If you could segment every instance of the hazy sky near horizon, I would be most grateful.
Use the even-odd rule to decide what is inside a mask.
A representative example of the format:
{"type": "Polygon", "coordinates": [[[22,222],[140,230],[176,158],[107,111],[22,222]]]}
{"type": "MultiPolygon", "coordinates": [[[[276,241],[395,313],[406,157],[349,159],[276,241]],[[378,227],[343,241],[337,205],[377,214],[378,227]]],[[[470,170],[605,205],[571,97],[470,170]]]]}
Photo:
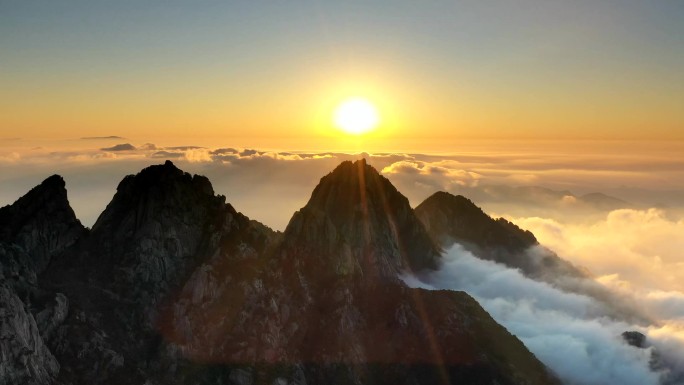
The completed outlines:
{"type": "Polygon", "coordinates": [[[329,120],[333,107],[347,96],[361,95],[373,101],[379,107],[382,124],[372,136],[381,141],[420,139],[482,138],[487,139],[565,138],[684,140],[684,3],[678,0],[544,1],[301,1],[279,2],[228,1],[0,1],[0,138],[55,139],[116,135],[151,142],[176,138],[210,138],[218,141],[244,137],[253,138],[253,147],[275,138],[305,138],[323,150],[340,139],[329,120]]]}

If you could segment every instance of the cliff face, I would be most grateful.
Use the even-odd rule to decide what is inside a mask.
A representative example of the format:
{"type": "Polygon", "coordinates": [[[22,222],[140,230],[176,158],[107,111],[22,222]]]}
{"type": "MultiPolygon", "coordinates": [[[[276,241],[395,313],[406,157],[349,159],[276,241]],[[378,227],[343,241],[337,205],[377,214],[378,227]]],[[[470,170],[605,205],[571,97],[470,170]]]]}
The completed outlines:
{"type": "Polygon", "coordinates": [[[284,234],[277,233],[235,211],[221,196],[215,196],[208,179],[182,172],[171,163],[150,167],[121,181],[115,196],[90,231],[68,246],[51,242],[49,267],[39,274],[27,262],[27,253],[19,246],[3,245],[2,273],[7,276],[0,290],[0,301],[13,311],[0,321],[13,337],[0,341],[3,357],[0,379],[10,383],[63,384],[177,383],[182,384],[366,384],[381,383],[404,384],[466,383],[499,384],[554,384],[559,383],[520,341],[499,325],[467,293],[410,289],[396,278],[402,272],[437,268],[440,252],[402,195],[364,161],[346,162],[322,179],[306,206],[294,215],[284,234]]]}
{"type": "Polygon", "coordinates": [[[11,205],[0,208],[0,384],[52,384],[60,371],[60,364],[48,347],[47,341],[52,337],[56,327],[66,316],[68,302],[62,293],[45,291],[39,285],[38,274],[48,266],[53,258],[62,253],[88,232],[76,218],[68,202],[64,181],[60,176],[52,176],[11,205]]]}
{"type": "Polygon", "coordinates": [[[87,232],[78,220],[69,204],[64,180],[59,175],[53,175],[45,180],[11,205],[0,208],[0,241],[14,244],[22,248],[30,258],[30,262],[35,271],[39,273],[48,265],[52,256],[62,252],[87,232]]]}
{"type": "Polygon", "coordinates": [[[391,183],[362,159],[354,163],[347,161],[338,166],[333,172],[322,178],[305,207],[295,213],[285,231],[285,248],[291,259],[312,269],[318,268],[321,279],[328,273],[338,276],[362,276],[372,280],[383,279],[394,280],[399,273],[407,271],[437,268],[440,251],[431,240],[410,206],[407,199],[397,191],[391,183]]]}

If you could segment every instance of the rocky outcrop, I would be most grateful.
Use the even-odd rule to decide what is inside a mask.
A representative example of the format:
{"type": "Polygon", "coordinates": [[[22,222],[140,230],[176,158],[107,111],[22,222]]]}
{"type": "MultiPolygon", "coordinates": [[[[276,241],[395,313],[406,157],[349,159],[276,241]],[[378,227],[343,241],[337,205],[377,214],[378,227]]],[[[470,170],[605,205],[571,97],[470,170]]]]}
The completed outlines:
{"type": "Polygon", "coordinates": [[[684,383],[684,371],[681,367],[681,360],[670,354],[666,355],[662,355],[660,350],[656,347],[648,340],[647,336],[640,332],[636,331],[624,331],[621,335],[624,341],[629,345],[639,349],[650,349],[650,357],[649,366],[652,371],[660,373],[660,385],[678,385],[684,383]]]}
{"type": "Polygon", "coordinates": [[[45,180],[11,205],[0,208],[0,241],[17,245],[30,257],[31,266],[36,273],[42,272],[49,263],[52,256],[60,253],[73,244],[86,233],[86,229],[80,223],[69,204],[63,178],[57,175],[53,175],[45,180]]]}
{"type": "Polygon", "coordinates": [[[0,284],[0,384],[51,384],[57,376],[60,366],[58,362],[44,343],[34,319],[30,312],[26,309],[25,305],[9,285],[0,284]]]}
{"type": "Polygon", "coordinates": [[[363,159],[353,162],[345,161],[328,175],[322,178],[305,207],[295,213],[284,233],[285,247],[290,259],[307,266],[312,276],[317,273],[322,279],[327,279],[328,272],[336,276],[363,276],[369,279],[395,279],[400,272],[437,268],[439,251],[428,235],[403,195],[398,192],[394,186],[363,159]],[[312,269],[319,269],[315,274],[312,269]]]}

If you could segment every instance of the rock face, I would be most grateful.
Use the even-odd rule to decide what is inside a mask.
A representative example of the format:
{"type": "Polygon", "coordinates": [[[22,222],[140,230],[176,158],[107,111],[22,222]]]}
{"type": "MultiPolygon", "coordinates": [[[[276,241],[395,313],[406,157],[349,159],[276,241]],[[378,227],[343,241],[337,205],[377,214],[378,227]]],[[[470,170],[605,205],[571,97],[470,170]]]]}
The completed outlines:
{"type": "Polygon", "coordinates": [[[39,285],[38,274],[48,266],[53,258],[62,253],[88,232],[76,218],[68,202],[64,181],[60,176],[52,176],[11,205],[0,208],[0,384],[52,384],[60,371],[60,364],[48,347],[48,340],[68,314],[68,300],[62,293],[44,291],[39,285]]]}
{"type": "MultiPolygon", "coordinates": [[[[216,298],[213,290],[222,277],[214,277],[211,272],[237,261],[257,255],[264,251],[277,236],[274,232],[239,213],[220,196],[216,196],[209,181],[204,177],[183,172],[168,161],[162,165],[148,167],[136,175],[123,178],[111,202],[95,223],[88,237],[83,239],[54,263],[50,275],[45,274],[42,278],[47,287],[65,292],[73,304],[73,310],[60,330],[60,341],[56,354],[64,365],[59,378],[71,382],[110,383],[151,378],[161,366],[177,364],[178,355],[165,356],[165,351],[175,349],[175,345],[165,343],[159,330],[168,326],[165,322],[183,321],[183,316],[168,317],[176,310],[182,310],[184,287],[190,286],[197,302],[205,306],[216,298]],[[84,354],[93,357],[93,361],[83,361],[84,354]]],[[[189,325],[181,324],[176,328],[196,339],[194,333],[207,332],[207,328],[193,330],[189,325]]]]}
{"type": "MultiPolygon", "coordinates": [[[[446,383],[512,384],[555,384],[559,383],[523,344],[498,324],[467,293],[409,289],[396,276],[402,272],[432,269],[439,265],[439,250],[402,195],[363,160],[344,163],[321,180],[307,205],[294,215],[284,234],[277,233],[235,211],[222,196],[216,196],[207,178],[182,172],[170,162],[148,168],[121,181],[116,194],[90,232],[84,231],[68,246],[63,242],[48,242],[49,268],[36,272],[22,244],[0,247],[3,278],[0,295],[3,311],[1,348],[0,384],[144,384],[423,384],[446,383]]],[[[10,219],[2,228],[22,228],[10,219]]]]}
{"type": "Polygon", "coordinates": [[[10,286],[3,283],[0,287],[0,303],[1,307],[0,314],[0,384],[51,384],[57,376],[60,366],[58,362],[46,346],[41,336],[34,318],[25,305],[10,286]]]}
{"type": "Polygon", "coordinates": [[[395,280],[399,272],[437,268],[439,252],[411,208],[407,199],[388,181],[362,159],[354,163],[348,161],[344,162],[328,175],[322,178],[305,207],[295,213],[285,231],[285,247],[293,258],[306,265],[312,274],[315,267],[323,277],[329,272],[335,275],[363,276],[371,280],[384,279],[395,280]]]}
{"type": "Polygon", "coordinates": [[[0,241],[19,245],[31,258],[31,263],[37,273],[41,272],[48,264],[52,255],[62,252],[85,234],[86,230],[78,220],[69,204],[64,180],[59,175],[53,175],[11,205],[0,208],[0,241]]]}

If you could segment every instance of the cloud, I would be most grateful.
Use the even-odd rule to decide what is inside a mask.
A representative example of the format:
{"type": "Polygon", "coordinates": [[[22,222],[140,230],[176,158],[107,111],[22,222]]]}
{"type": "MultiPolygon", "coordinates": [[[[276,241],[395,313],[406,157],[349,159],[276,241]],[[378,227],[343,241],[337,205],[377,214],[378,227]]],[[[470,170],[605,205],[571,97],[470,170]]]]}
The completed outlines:
{"type": "Polygon", "coordinates": [[[566,383],[580,385],[616,384],[635,385],[657,384],[668,374],[654,371],[650,366],[651,349],[639,349],[627,345],[621,337],[621,333],[628,330],[637,330],[645,333],[658,351],[665,357],[669,366],[679,370],[684,369],[684,360],[679,359],[684,351],[684,341],[678,338],[679,329],[658,327],[647,328],[616,321],[602,315],[602,306],[590,298],[580,295],[567,293],[547,284],[531,280],[523,276],[520,272],[492,262],[478,259],[457,244],[444,255],[444,263],[439,270],[418,276],[404,276],[405,282],[411,286],[432,289],[463,290],[470,294],[500,323],[524,342],[528,348],[566,383]]]}
{"type": "Polygon", "coordinates": [[[535,217],[525,218],[508,218],[520,227],[532,231],[540,242],[571,262],[587,267],[597,276],[613,276],[613,282],[617,279],[627,282],[640,290],[684,291],[684,227],[684,220],[670,219],[666,211],[655,209],[640,210],[630,209],[614,210],[595,223],[583,224],[563,223],[552,219],[535,217]]]}
{"type": "Polygon", "coordinates": [[[102,151],[132,151],[136,150],[136,147],[128,143],[124,143],[126,144],[118,144],[111,147],[101,148],[102,151]]]}
{"type": "Polygon", "coordinates": [[[157,151],[150,155],[151,158],[173,159],[178,158],[182,158],[184,155],[184,153],[180,152],[160,151],[157,151]]]}
{"type": "Polygon", "coordinates": [[[79,139],[84,140],[121,140],[126,138],[119,136],[90,136],[88,137],[82,137],[79,139]]]}

